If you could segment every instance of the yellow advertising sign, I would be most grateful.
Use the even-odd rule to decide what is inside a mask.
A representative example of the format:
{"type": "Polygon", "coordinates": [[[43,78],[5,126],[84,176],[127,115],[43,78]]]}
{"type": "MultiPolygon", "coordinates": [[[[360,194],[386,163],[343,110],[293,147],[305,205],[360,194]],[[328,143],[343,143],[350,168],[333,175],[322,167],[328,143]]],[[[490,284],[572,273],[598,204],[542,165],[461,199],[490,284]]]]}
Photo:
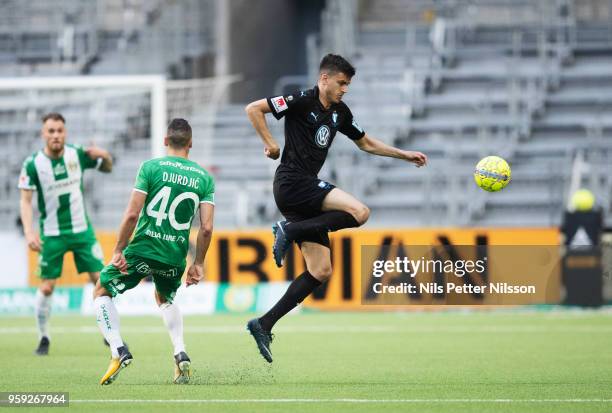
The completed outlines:
{"type": "MultiPolygon", "coordinates": [[[[303,303],[309,307],[324,309],[367,309],[371,306],[362,306],[362,279],[361,246],[395,246],[478,245],[499,246],[522,245],[555,247],[559,245],[558,228],[471,228],[465,229],[443,228],[423,229],[386,229],[366,230],[362,229],[346,230],[331,234],[333,274],[329,282],[319,288],[303,303]]],[[[289,253],[283,268],[276,268],[272,257],[271,248],[273,238],[270,230],[251,230],[247,231],[215,231],[207,256],[205,266],[205,276],[208,281],[238,284],[252,284],[262,282],[291,280],[305,270],[305,264],[296,246],[289,253]]],[[[71,254],[66,254],[62,276],[57,282],[61,285],[75,285],[88,283],[88,276],[76,274],[71,254]]],[[[115,241],[115,233],[98,231],[97,236],[104,252],[105,262],[109,261],[115,241]]],[[[30,285],[37,285],[37,254],[30,252],[30,285]]],[[[547,284],[550,291],[559,291],[559,276],[553,274],[547,284]]],[[[191,237],[190,258],[195,247],[195,230],[191,237]]],[[[508,265],[512,265],[512,257],[507,257],[508,265]]],[[[549,294],[547,300],[559,300],[549,294]]]]}

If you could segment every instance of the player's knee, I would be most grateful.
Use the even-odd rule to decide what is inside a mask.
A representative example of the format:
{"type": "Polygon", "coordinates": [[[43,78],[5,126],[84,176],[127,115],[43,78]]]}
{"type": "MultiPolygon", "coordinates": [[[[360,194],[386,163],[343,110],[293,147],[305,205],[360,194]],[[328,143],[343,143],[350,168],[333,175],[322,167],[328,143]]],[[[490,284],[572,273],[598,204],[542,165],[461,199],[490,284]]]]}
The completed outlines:
{"type": "Polygon", "coordinates": [[[370,215],[370,210],[366,205],[360,204],[359,206],[354,208],[351,212],[354,217],[359,224],[359,225],[363,225],[368,219],[370,215]]]}
{"type": "Polygon", "coordinates": [[[99,297],[106,296],[111,296],[104,286],[102,286],[100,280],[98,279],[95,284],[94,291],[94,299],[99,297]]]}
{"type": "Polygon", "coordinates": [[[99,279],[99,272],[90,272],[89,275],[90,279],[93,284],[97,284],[97,283],[99,279]]]}
{"type": "Polygon", "coordinates": [[[323,282],[327,281],[331,276],[332,274],[332,268],[330,264],[324,264],[316,267],[309,271],[313,277],[317,279],[318,281],[323,282]]]}
{"type": "Polygon", "coordinates": [[[41,293],[46,296],[50,296],[53,293],[54,289],[54,285],[51,283],[43,283],[42,285],[41,283],[40,289],[41,293]]]}
{"type": "Polygon", "coordinates": [[[168,300],[161,294],[156,290],[154,296],[155,294],[155,299],[158,306],[161,308],[163,305],[168,303],[168,300]]]}

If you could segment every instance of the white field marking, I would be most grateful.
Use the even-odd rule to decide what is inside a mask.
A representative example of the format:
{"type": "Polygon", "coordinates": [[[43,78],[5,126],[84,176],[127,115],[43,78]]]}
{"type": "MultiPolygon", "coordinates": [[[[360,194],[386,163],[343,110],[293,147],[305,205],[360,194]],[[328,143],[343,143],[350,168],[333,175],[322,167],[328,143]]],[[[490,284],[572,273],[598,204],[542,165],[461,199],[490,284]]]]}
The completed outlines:
{"type": "Polygon", "coordinates": [[[612,306],[606,306],[592,309],[588,308],[561,308],[557,309],[543,310],[526,306],[512,306],[492,308],[479,308],[476,306],[469,308],[455,308],[450,306],[446,309],[428,311],[421,309],[413,311],[401,309],[395,311],[390,310],[385,313],[394,315],[400,318],[406,318],[422,316],[440,316],[477,317],[481,316],[488,317],[504,317],[508,316],[517,317],[523,316],[530,317],[534,315],[541,316],[542,319],[554,318],[557,319],[570,319],[593,317],[612,317],[612,306]]]}
{"type": "Polygon", "coordinates": [[[217,403],[222,404],[257,403],[355,403],[383,404],[388,403],[398,404],[421,403],[434,403],[438,404],[451,403],[509,403],[571,403],[575,404],[582,403],[612,403],[612,399],[356,399],[352,398],[318,399],[310,398],[298,399],[286,398],[284,399],[84,399],[70,400],[69,403],[140,403],[144,404],[157,403],[176,403],[213,404],[217,403]]]}
{"type": "MultiPolygon", "coordinates": [[[[538,333],[542,334],[553,333],[612,333],[612,326],[583,325],[552,327],[543,325],[525,326],[427,326],[420,326],[403,328],[395,326],[376,326],[372,325],[356,326],[344,326],[330,325],[328,326],[292,326],[280,327],[274,331],[281,333],[359,333],[371,334],[386,333],[406,333],[415,334],[430,333],[434,334],[445,333],[531,333],[538,333]]],[[[239,326],[193,326],[184,328],[185,333],[220,334],[241,334],[247,332],[245,327],[239,326]]],[[[99,334],[99,329],[95,326],[61,327],[52,327],[52,333],[67,334],[71,333],[90,334],[99,334]]],[[[123,326],[122,330],[130,333],[149,334],[167,333],[166,328],[161,326],[123,326]]],[[[35,333],[39,331],[34,327],[0,327],[0,334],[14,334],[35,333]]]]}

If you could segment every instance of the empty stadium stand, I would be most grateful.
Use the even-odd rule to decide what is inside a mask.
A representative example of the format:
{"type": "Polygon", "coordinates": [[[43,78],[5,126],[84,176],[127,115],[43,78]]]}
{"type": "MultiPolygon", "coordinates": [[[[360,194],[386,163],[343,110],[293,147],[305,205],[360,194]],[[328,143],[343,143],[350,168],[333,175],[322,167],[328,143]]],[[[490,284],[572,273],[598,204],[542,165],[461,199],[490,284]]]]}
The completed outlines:
{"type": "MultiPolygon", "coordinates": [[[[346,99],[361,126],[373,135],[399,147],[424,151],[430,157],[429,167],[417,169],[401,161],[364,155],[349,140],[338,134],[322,176],[353,193],[372,208],[369,226],[551,226],[560,222],[573,181],[594,191],[599,206],[605,209],[608,227],[612,224],[612,28],[610,2],[601,0],[502,1],[436,1],[366,0],[336,4],[331,0],[325,21],[337,23],[354,14],[355,20],[346,27],[355,43],[347,49],[358,71],[346,99]],[[511,163],[514,181],[501,193],[487,194],[476,187],[471,176],[478,159],[489,154],[500,154],[511,163]],[[333,10],[343,15],[334,20],[333,10]]],[[[194,148],[194,157],[202,160],[217,178],[217,227],[266,226],[278,216],[271,194],[271,180],[277,163],[264,158],[262,145],[244,115],[244,103],[223,103],[212,116],[196,112],[190,115],[196,133],[213,128],[212,141],[194,148]]],[[[113,229],[118,224],[138,164],[150,154],[149,125],[142,122],[144,109],[135,103],[127,114],[107,108],[109,119],[114,119],[107,136],[97,143],[108,146],[116,153],[117,165],[111,180],[93,175],[87,178],[91,214],[96,225],[113,229]]],[[[15,102],[8,94],[0,97],[0,144],[12,150],[0,151],[0,226],[12,226],[18,214],[16,179],[23,158],[39,146],[37,111],[27,107],[31,102],[15,102]]],[[[98,25],[108,29],[104,39],[97,38],[96,63],[87,65],[89,73],[134,73],[142,59],[142,48],[160,47],[150,41],[160,18],[152,1],[149,18],[140,17],[144,28],[136,36],[110,24],[117,19],[95,17],[98,25]]],[[[44,41],[29,31],[21,36],[32,46],[22,47],[6,29],[0,33],[0,75],[43,74],[57,69],[59,51],[47,45],[55,24],[48,22],[39,26],[44,41]],[[33,66],[31,57],[40,49],[49,54],[33,66]]],[[[71,140],[88,144],[92,112],[75,110],[68,114],[71,140]]],[[[63,70],[67,73],[83,73],[83,62],[89,62],[88,47],[78,46],[80,51],[63,70]]],[[[282,143],[283,123],[268,119],[274,135],[282,143]]],[[[151,61],[151,71],[165,70],[177,56],[161,62],[151,61]]],[[[335,41],[323,38],[313,62],[335,41]]],[[[6,1],[13,8],[11,22],[18,17],[18,2],[6,1]]],[[[302,86],[311,87],[315,80],[309,78],[302,86]]],[[[86,22],[88,12],[77,14],[86,22]]]]}

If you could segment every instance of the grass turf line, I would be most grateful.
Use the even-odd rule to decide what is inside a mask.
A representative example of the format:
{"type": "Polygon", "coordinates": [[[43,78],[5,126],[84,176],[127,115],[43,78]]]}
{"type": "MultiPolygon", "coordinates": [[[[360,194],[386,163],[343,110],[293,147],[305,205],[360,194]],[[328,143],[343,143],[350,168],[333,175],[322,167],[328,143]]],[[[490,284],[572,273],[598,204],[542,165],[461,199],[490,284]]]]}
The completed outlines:
{"type": "Polygon", "coordinates": [[[165,412],[180,404],[181,412],[279,411],[351,411],[417,411],[421,412],[488,411],[505,412],[612,411],[612,387],[611,314],[607,312],[559,312],[497,313],[315,313],[290,316],[279,323],[272,349],[276,361],[270,366],[259,356],[250,336],[242,329],[249,315],[192,316],[185,319],[187,350],[193,362],[194,374],[192,385],[172,386],[172,349],[161,319],[156,317],[122,317],[122,332],[135,358],[134,364],[124,371],[113,385],[103,387],[96,384],[108,365],[108,350],[91,327],[96,325],[93,317],[51,317],[51,355],[45,359],[32,355],[37,340],[33,318],[1,318],[0,331],[2,378],[0,391],[69,391],[72,402],[70,412],[91,411],[165,412]],[[144,400],[187,400],[191,402],[144,403],[144,400]],[[253,402],[235,402],[240,399],[257,399],[253,402]],[[134,402],[101,402],[121,399],[134,402]]]}

